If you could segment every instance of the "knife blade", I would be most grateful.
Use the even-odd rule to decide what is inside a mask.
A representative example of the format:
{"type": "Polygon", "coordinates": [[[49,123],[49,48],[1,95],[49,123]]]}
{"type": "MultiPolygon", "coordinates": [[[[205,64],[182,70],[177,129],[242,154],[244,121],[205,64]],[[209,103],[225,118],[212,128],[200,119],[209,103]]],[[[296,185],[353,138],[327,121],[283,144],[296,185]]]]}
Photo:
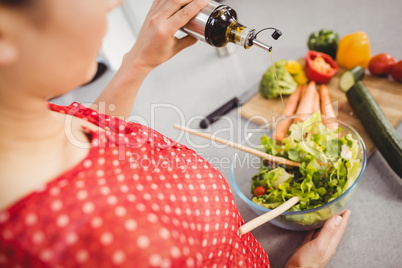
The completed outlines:
{"type": "Polygon", "coordinates": [[[225,114],[232,110],[233,109],[239,107],[253,97],[259,90],[259,84],[256,84],[243,93],[238,97],[235,97],[231,99],[227,102],[201,120],[200,125],[200,127],[204,129],[208,127],[210,125],[215,122],[225,114]]]}

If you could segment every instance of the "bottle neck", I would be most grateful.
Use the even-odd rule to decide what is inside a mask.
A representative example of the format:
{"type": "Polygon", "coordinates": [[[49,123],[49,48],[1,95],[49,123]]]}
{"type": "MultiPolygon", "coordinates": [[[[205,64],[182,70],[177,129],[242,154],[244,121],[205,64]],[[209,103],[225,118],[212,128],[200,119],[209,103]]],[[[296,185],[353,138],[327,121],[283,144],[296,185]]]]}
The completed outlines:
{"type": "Polygon", "coordinates": [[[205,36],[206,42],[213,46],[217,47],[221,47],[225,46],[229,42],[239,45],[245,48],[248,48],[253,45],[252,40],[254,36],[255,30],[244,26],[237,21],[237,15],[235,11],[228,6],[222,5],[215,9],[209,17],[208,21],[205,28],[205,36]]]}
{"type": "Polygon", "coordinates": [[[233,20],[227,28],[225,36],[226,36],[226,41],[234,43],[243,47],[246,49],[250,48],[253,44],[252,40],[254,39],[255,31],[255,30],[244,26],[235,20],[233,20]]]}

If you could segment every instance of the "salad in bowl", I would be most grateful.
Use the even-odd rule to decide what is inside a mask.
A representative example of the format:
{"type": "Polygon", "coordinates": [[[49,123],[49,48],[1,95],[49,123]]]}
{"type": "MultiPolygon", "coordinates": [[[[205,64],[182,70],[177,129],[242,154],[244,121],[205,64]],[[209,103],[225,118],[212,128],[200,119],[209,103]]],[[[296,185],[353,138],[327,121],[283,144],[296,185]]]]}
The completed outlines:
{"type": "Polygon", "coordinates": [[[275,139],[278,122],[263,128],[259,131],[248,136],[245,142],[248,146],[255,144],[257,148],[268,154],[281,157],[300,163],[300,167],[292,167],[280,164],[264,159],[260,159],[259,167],[242,167],[235,163],[239,163],[238,154],[234,156],[231,166],[231,182],[238,195],[258,214],[262,214],[274,209],[293,197],[298,196],[300,201],[283,214],[270,221],[274,225],[291,230],[308,230],[322,227],[326,220],[336,214],[340,214],[345,210],[361,179],[366,163],[366,150],[363,140],[353,128],[342,122],[335,120],[324,124],[320,112],[315,112],[306,119],[299,116],[291,116],[282,119],[294,121],[289,128],[285,137],[279,142],[275,139]]]}

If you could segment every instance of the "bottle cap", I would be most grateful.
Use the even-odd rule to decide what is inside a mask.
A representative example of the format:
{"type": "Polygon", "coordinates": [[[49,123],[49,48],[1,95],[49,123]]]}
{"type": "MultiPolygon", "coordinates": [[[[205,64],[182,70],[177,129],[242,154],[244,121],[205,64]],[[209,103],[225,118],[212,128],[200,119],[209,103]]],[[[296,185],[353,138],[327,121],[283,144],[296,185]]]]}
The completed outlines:
{"type": "Polygon", "coordinates": [[[272,33],[272,38],[276,40],[282,35],[282,32],[280,30],[276,29],[275,30],[273,34],[272,33]]]}

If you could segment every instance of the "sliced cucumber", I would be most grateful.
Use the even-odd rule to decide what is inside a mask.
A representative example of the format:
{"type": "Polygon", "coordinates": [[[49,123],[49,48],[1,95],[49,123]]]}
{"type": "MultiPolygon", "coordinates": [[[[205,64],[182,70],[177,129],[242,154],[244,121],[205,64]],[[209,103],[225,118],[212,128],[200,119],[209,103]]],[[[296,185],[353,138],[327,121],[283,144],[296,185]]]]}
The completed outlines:
{"type": "Polygon", "coordinates": [[[364,77],[364,70],[362,67],[358,66],[356,66],[351,69],[344,72],[341,76],[339,80],[339,88],[344,92],[348,91],[355,83],[363,79],[364,77]]]}
{"type": "Polygon", "coordinates": [[[359,81],[346,92],[346,95],[350,104],[360,120],[365,129],[375,145],[388,163],[398,176],[402,178],[402,139],[390,123],[373,97],[361,81],[359,81]]]}

